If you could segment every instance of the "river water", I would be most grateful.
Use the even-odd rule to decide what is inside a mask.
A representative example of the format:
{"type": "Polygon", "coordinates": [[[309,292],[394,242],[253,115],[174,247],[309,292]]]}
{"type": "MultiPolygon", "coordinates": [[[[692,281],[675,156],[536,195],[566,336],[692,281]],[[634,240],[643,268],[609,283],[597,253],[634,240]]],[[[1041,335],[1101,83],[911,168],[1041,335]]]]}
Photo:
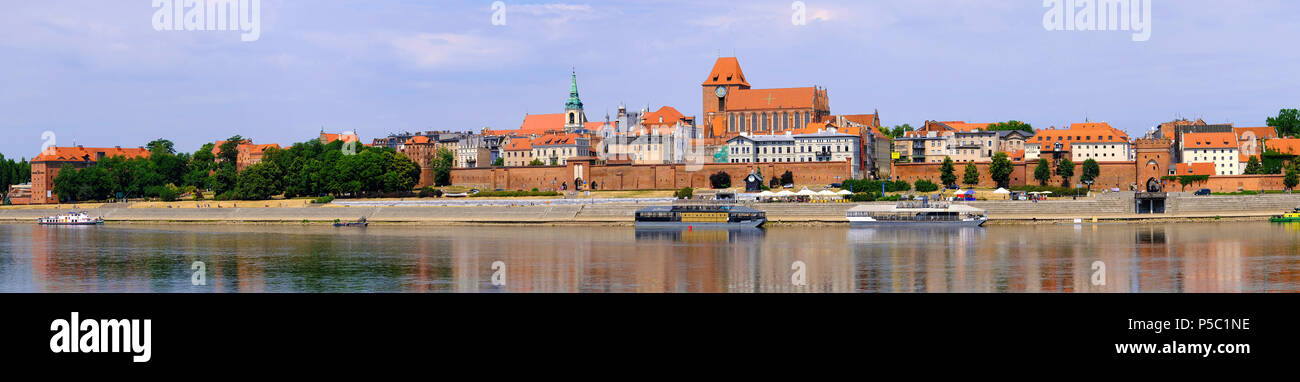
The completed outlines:
{"type": "Polygon", "coordinates": [[[336,228],[325,225],[164,225],[112,224],[96,227],[44,227],[31,224],[0,224],[0,292],[1203,292],[1300,292],[1300,226],[1253,222],[998,226],[960,229],[851,229],[847,227],[779,227],[742,231],[641,231],[628,227],[522,226],[373,226],[366,228],[336,228]]]}

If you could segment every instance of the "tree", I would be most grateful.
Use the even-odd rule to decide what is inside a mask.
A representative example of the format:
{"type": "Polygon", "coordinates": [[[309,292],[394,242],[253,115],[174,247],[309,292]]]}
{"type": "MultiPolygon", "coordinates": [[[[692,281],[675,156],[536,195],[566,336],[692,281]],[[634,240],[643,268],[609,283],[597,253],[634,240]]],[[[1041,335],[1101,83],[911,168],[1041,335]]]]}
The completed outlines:
{"type": "Polygon", "coordinates": [[[940,186],[926,179],[920,179],[915,182],[915,190],[918,192],[924,192],[922,193],[938,191],[939,187],[940,186]]]}
{"type": "Polygon", "coordinates": [[[1081,182],[1088,185],[1090,190],[1091,185],[1100,174],[1100,170],[1098,162],[1094,159],[1090,158],[1084,161],[1082,168],[1081,182]]]}
{"type": "Polygon", "coordinates": [[[940,179],[944,186],[951,187],[956,184],[957,180],[955,173],[954,163],[950,157],[945,157],[945,158],[941,166],[941,175],[940,179]]]}
{"type": "Polygon", "coordinates": [[[710,183],[713,189],[723,189],[731,187],[731,176],[727,173],[723,171],[719,171],[709,177],[710,183]]]}
{"type": "Polygon", "coordinates": [[[996,123],[989,125],[988,130],[993,131],[1001,131],[1018,130],[1031,133],[1035,132],[1030,124],[1014,120],[1009,120],[1011,121],[996,123]]]}
{"type": "Polygon", "coordinates": [[[793,174],[789,171],[785,171],[780,177],[780,181],[782,185],[788,184],[792,184],[794,183],[794,179],[793,174]]]}
{"type": "Polygon", "coordinates": [[[280,181],[284,175],[274,163],[259,163],[250,166],[240,173],[237,185],[234,192],[238,199],[259,200],[266,200],[282,193],[283,187],[280,181]]]}
{"type": "Polygon", "coordinates": [[[1290,165],[1292,166],[1287,166],[1286,172],[1284,178],[1284,184],[1287,190],[1291,190],[1295,188],[1300,182],[1300,172],[1295,165],[1290,165]]]}
{"type": "Polygon", "coordinates": [[[896,139],[905,135],[906,132],[914,131],[915,129],[909,124],[904,124],[895,126],[891,129],[881,129],[881,132],[886,135],[892,139],[896,139]]]}
{"type": "Polygon", "coordinates": [[[689,199],[693,197],[693,189],[689,187],[685,187],[681,189],[674,192],[674,198],[679,199],[689,199]]]}
{"type": "Polygon", "coordinates": [[[966,167],[963,179],[963,183],[967,185],[973,186],[979,184],[979,172],[976,165],[973,163],[968,163],[966,167]]]}
{"type": "Polygon", "coordinates": [[[1074,163],[1068,158],[1063,158],[1057,163],[1056,174],[1062,178],[1062,187],[1069,187],[1071,178],[1074,174],[1074,163]]]}
{"type": "Polygon", "coordinates": [[[1300,134],[1300,110],[1294,109],[1282,109],[1276,117],[1271,117],[1267,118],[1266,122],[1269,126],[1274,127],[1279,137],[1292,137],[1300,134]]]}
{"type": "Polygon", "coordinates": [[[1039,181],[1041,186],[1046,186],[1052,175],[1049,162],[1046,158],[1039,158],[1037,165],[1034,171],[1034,178],[1039,181]]]}
{"type": "Polygon", "coordinates": [[[493,161],[492,166],[495,167],[502,167],[505,165],[504,158],[500,157],[493,161]]]}
{"type": "Polygon", "coordinates": [[[528,166],[543,166],[546,164],[539,159],[533,159],[533,160],[529,162],[528,166]]]}
{"type": "Polygon", "coordinates": [[[447,186],[451,185],[451,179],[450,174],[453,167],[455,159],[454,154],[451,150],[441,146],[436,152],[435,157],[431,159],[435,186],[447,186]]]}
{"type": "Polygon", "coordinates": [[[1257,175],[1262,173],[1263,167],[1257,156],[1251,156],[1248,160],[1247,164],[1243,172],[1244,175],[1257,175]]]}
{"type": "Polygon", "coordinates": [[[1014,165],[1005,152],[999,152],[994,154],[992,161],[988,169],[991,178],[997,183],[998,187],[1004,188],[1009,187],[1010,177],[1014,169],[1014,165]]]}
{"type": "Polygon", "coordinates": [[[145,148],[153,155],[159,154],[160,153],[175,154],[174,144],[169,140],[160,138],[146,144],[145,148]]]}

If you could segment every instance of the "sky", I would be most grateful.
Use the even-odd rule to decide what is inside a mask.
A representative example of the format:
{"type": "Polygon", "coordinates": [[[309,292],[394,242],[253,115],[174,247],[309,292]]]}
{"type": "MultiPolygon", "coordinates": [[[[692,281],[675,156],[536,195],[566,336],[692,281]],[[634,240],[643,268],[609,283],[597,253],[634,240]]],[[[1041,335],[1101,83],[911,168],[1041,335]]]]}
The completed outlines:
{"type": "Polygon", "coordinates": [[[50,131],[57,146],[136,147],[158,138],[171,139],[181,151],[192,152],[205,143],[239,134],[258,143],[290,144],[315,138],[321,132],[357,131],[365,141],[394,132],[517,128],[526,114],[561,113],[568,95],[570,71],[575,69],[589,120],[602,120],[622,103],[633,109],[673,106],[689,116],[701,114],[701,85],[718,56],[736,56],[754,88],[820,86],[828,89],[832,114],[880,113],[883,124],[920,126],[926,120],[981,122],[1020,120],[1039,128],[1102,120],[1133,135],[1178,117],[1258,127],[1282,108],[1300,108],[1300,49],[1295,49],[1300,1],[1152,0],[1149,40],[1133,41],[1134,31],[1048,30],[1044,18],[1052,8],[1043,0],[953,0],[765,1],[649,0],[565,2],[504,1],[504,14],[489,1],[373,0],[261,0],[258,38],[244,42],[239,31],[156,30],[156,0],[43,0],[0,3],[0,152],[9,158],[32,157],[50,140],[41,136],[50,131]]]}

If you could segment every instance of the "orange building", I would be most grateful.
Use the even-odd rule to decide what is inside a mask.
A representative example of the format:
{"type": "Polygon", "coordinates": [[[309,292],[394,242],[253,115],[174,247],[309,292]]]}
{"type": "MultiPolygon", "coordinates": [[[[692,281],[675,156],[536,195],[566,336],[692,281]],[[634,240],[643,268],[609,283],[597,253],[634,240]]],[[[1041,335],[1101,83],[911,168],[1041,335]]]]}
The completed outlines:
{"type": "Polygon", "coordinates": [[[54,181],[62,167],[66,165],[78,169],[87,167],[105,158],[113,157],[138,158],[150,156],[148,150],[141,148],[88,148],[81,146],[74,147],[51,147],[31,160],[32,171],[31,204],[54,204],[59,202],[58,196],[53,193],[54,181]]]}
{"type": "Polygon", "coordinates": [[[702,84],[704,122],[705,137],[733,137],[742,133],[757,134],[769,134],[804,129],[812,122],[823,122],[830,114],[827,90],[815,86],[810,87],[761,89],[752,89],[735,57],[718,58],[708,77],[702,84]]]}
{"type": "Polygon", "coordinates": [[[1057,129],[1053,128],[1037,130],[1034,137],[1026,142],[1026,160],[1036,160],[1041,157],[1049,157],[1055,160],[1068,157],[1074,162],[1079,163],[1091,159],[1101,162],[1118,162],[1133,161],[1131,143],[1127,133],[1115,128],[1104,122],[1096,123],[1074,123],[1067,129],[1057,129]]]}
{"type": "MultiPolygon", "coordinates": [[[[241,172],[248,167],[261,162],[267,150],[272,148],[279,149],[283,148],[277,144],[254,144],[251,139],[246,139],[236,147],[237,153],[236,166],[236,170],[241,172]]],[[[213,155],[217,157],[216,161],[220,163],[220,147],[228,141],[216,141],[214,144],[213,155]]]]}

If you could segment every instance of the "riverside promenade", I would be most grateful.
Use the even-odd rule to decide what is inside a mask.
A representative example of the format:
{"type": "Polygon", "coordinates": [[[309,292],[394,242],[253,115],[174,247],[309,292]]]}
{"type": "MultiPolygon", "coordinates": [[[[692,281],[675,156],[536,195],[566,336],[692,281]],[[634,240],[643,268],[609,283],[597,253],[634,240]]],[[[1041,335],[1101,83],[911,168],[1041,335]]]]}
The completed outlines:
{"type": "MultiPolygon", "coordinates": [[[[67,210],[83,210],[93,216],[101,216],[109,222],[259,223],[286,223],[350,221],[364,217],[372,223],[415,224],[566,224],[631,225],[636,210],[653,205],[668,205],[671,201],[658,199],[584,201],[571,199],[492,199],[476,200],[461,199],[449,201],[344,201],[323,205],[217,208],[168,208],[159,203],[122,203],[114,204],[7,207],[0,208],[0,222],[26,223],[67,210]]],[[[1189,193],[1170,193],[1166,214],[1133,214],[1133,193],[1113,193],[1075,200],[1065,199],[1035,202],[1021,201],[980,201],[963,203],[986,211],[993,224],[1072,222],[1076,219],[1114,222],[1215,219],[1221,218],[1262,219],[1300,207],[1300,194],[1275,194],[1219,196],[1194,196],[1189,193]]],[[[753,203],[752,206],[768,213],[769,222],[779,224],[846,224],[845,214],[848,209],[864,203],[753,203]]],[[[877,202],[886,205],[893,202],[877,202]]]]}

